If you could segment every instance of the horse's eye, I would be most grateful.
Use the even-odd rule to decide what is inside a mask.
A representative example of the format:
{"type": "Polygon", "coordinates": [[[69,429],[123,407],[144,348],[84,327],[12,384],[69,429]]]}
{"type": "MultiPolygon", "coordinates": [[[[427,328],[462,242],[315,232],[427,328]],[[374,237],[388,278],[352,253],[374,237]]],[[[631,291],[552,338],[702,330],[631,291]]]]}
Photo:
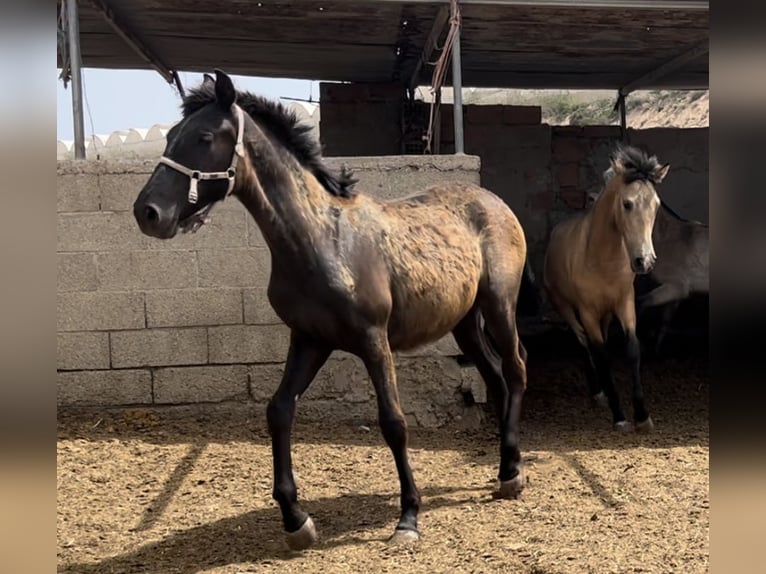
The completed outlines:
{"type": "Polygon", "coordinates": [[[623,203],[623,207],[626,209],[624,210],[630,211],[633,207],[633,202],[630,200],[624,200],[623,203]]]}
{"type": "Polygon", "coordinates": [[[200,142],[211,143],[213,140],[213,134],[210,132],[201,132],[199,138],[200,142]]]}

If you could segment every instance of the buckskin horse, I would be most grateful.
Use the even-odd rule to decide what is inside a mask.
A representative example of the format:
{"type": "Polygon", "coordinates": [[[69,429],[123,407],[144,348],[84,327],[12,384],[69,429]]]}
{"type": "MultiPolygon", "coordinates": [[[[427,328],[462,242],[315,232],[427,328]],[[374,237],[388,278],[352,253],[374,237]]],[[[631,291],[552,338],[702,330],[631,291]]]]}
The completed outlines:
{"type": "Polygon", "coordinates": [[[656,157],[634,147],[619,145],[611,158],[604,188],[590,208],[561,221],[551,232],[544,263],[544,288],[552,305],[571,328],[582,348],[589,391],[596,402],[603,403],[605,397],[612,413],[614,426],[617,430],[647,432],[653,430],[653,423],[645,405],[640,377],[640,345],[636,335],[636,316],[634,282],[636,275],[650,273],[656,261],[652,232],[660,201],[655,188],[667,175],[670,165],[660,165],[656,157]],[[626,420],[613,382],[609,357],[605,344],[609,326],[616,316],[626,336],[626,353],[631,366],[635,428],[626,420]]]}
{"type": "Polygon", "coordinates": [[[134,215],[143,234],[167,240],[182,232],[198,230],[214,205],[233,194],[256,220],[270,252],[272,263],[267,295],[272,308],[292,332],[282,380],[269,402],[266,413],[273,454],[273,496],[279,505],[288,545],[297,550],[308,548],[317,538],[314,522],[299,505],[291,458],[291,430],[298,401],[334,349],[344,350],[361,358],[375,388],[381,432],[392,452],[400,483],[401,515],[389,542],[413,542],[419,538],[417,520],[421,500],[407,456],[408,429],[398,398],[393,351],[412,349],[452,333],[461,350],[474,361],[496,403],[501,439],[496,497],[516,498],[525,486],[519,444],[519,417],[526,384],[526,353],[519,339],[515,314],[526,258],[526,238],[515,214],[498,196],[476,185],[446,182],[397,200],[382,201],[356,191],[350,172],[332,174],[323,161],[318,143],[307,134],[309,130],[279,104],[248,93],[238,93],[228,75],[218,69],[182,100],[182,120],[168,132],[164,154],[134,203],[134,215]],[[491,347],[481,326],[482,317],[496,345],[491,347]]]}
{"type": "MultiPolygon", "coordinates": [[[[655,337],[653,348],[655,355],[659,355],[662,344],[676,312],[681,304],[693,295],[709,295],[709,225],[701,222],[682,217],[661,198],[660,206],[657,212],[652,233],[652,238],[657,256],[656,264],[648,274],[637,276],[634,285],[636,297],[636,312],[639,330],[648,310],[655,307],[661,307],[660,325],[655,337]]],[[[613,175],[613,170],[609,169],[603,175],[606,184],[613,175]]],[[[599,194],[592,193],[589,197],[591,206],[599,194]]]]}

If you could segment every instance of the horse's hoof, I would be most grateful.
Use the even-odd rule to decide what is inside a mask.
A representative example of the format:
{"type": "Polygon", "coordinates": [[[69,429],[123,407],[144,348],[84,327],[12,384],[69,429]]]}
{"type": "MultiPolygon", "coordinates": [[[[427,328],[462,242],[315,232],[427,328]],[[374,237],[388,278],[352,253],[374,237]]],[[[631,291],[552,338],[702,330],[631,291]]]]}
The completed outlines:
{"type": "Polygon", "coordinates": [[[651,433],[654,429],[654,424],[650,416],[644,421],[636,423],[635,428],[635,432],[645,434],[651,433]]]}
{"type": "Polygon", "coordinates": [[[633,431],[633,426],[630,422],[626,421],[620,421],[614,424],[614,430],[624,433],[628,433],[633,431]]]}
{"type": "Polygon", "coordinates": [[[296,531],[291,533],[287,533],[286,537],[288,545],[291,550],[298,551],[304,550],[310,547],[317,539],[317,532],[313,521],[310,516],[309,516],[301,527],[296,531]]]}
{"type": "Polygon", "coordinates": [[[419,541],[419,535],[418,531],[410,529],[396,529],[392,536],[388,540],[388,544],[395,545],[400,545],[413,544],[419,541]]]}
{"type": "Polygon", "coordinates": [[[602,407],[608,407],[608,400],[604,392],[602,391],[597,394],[592,396],[592,400],[598,405],[602,407]]]}
{"type": "Polygon", "coordinates": [[[494,499],[518,499],[524,487],[524,479],[523,474],[521,471],[517,476],[512,479],[505,481],[499,481],[492,495],[494,499]]]}

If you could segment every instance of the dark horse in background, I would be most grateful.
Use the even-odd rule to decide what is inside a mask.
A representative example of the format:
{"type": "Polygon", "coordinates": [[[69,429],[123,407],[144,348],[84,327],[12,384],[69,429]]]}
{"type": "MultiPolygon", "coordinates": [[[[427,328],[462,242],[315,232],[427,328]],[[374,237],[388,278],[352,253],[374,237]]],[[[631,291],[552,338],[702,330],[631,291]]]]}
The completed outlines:
{"type": "Polygon", "coordinates": [[[133,205],[135,217],[143,234],[169,240],[180,231],[197,230],[214,205],[232,194],[242,202],[260,228],[273,259],[267,298],[277,314],[292,331],[283,377],[266,410],[273,452],[273,496],[279,505],[290,548],[305,549],[317,539],[313,521],[299,506],[291,459],[291,433],[297,402],[334,349],[355,353],[364,363],[376,392],[381,431],[392,452],[400,480],[401,514],[391,541],[417,541],[420,498],[407,457],[407,422],[399,405],[393,352],[421,346],[451,333],[462,350],[477,367],[492,394],[498,413],[501,442],[496,496],[515,499],[525,486],[519,444],[519,419],[526,382],[526,353],[519,339],[516,320],[517,303],[526,263],[527,241],[515,214],[498,196],[476,185],[446,182],[401,199],[386,202],[355,192],[349,173],[331,174],[322,162],[319,145],[283,106],[247,93],[237,93],[229,77],[219,70],[183,99],[183,119],[168,132],[165,153],[133,205]],[[481,325],[481,317],[495,344],[491,346],[481,325]]]}
{"type": "Polygon", "coordinates": [[[655,355],[659,356],[668,330],[681,304],[695,297],[709,296],[710,269],[709,262],[709,226],[703,223],[680,217],[664,200],[657,215],[653,232],[653,238],[658,256],[657,262],[653,270],[648,275],[638,278],[636,282],[637,312],[640,324],[647,319],[647,312],[653,308],[660,308],[660,323],[655,338],[653,349],[655,355]]]}

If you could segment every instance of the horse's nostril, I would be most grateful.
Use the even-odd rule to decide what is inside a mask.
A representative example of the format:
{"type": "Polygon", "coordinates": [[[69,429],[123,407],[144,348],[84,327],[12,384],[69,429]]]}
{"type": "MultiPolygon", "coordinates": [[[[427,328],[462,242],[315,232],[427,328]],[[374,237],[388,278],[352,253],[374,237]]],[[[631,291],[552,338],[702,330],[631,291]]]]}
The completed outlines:
{"type": "Polygon", "coordinates": [[[643,259],[640,257],[636,257],[634,260],[634,265],[636,269],[641,269],[644,267],[643,263],[643,259]]]}
{"type": "Polygon", "coordinates": [[[145,216],[147,221],[153,223],[157,223],[160,217],[157,208],[151,205],[147,205],[144,209],[145,209],[145,216]]]}

